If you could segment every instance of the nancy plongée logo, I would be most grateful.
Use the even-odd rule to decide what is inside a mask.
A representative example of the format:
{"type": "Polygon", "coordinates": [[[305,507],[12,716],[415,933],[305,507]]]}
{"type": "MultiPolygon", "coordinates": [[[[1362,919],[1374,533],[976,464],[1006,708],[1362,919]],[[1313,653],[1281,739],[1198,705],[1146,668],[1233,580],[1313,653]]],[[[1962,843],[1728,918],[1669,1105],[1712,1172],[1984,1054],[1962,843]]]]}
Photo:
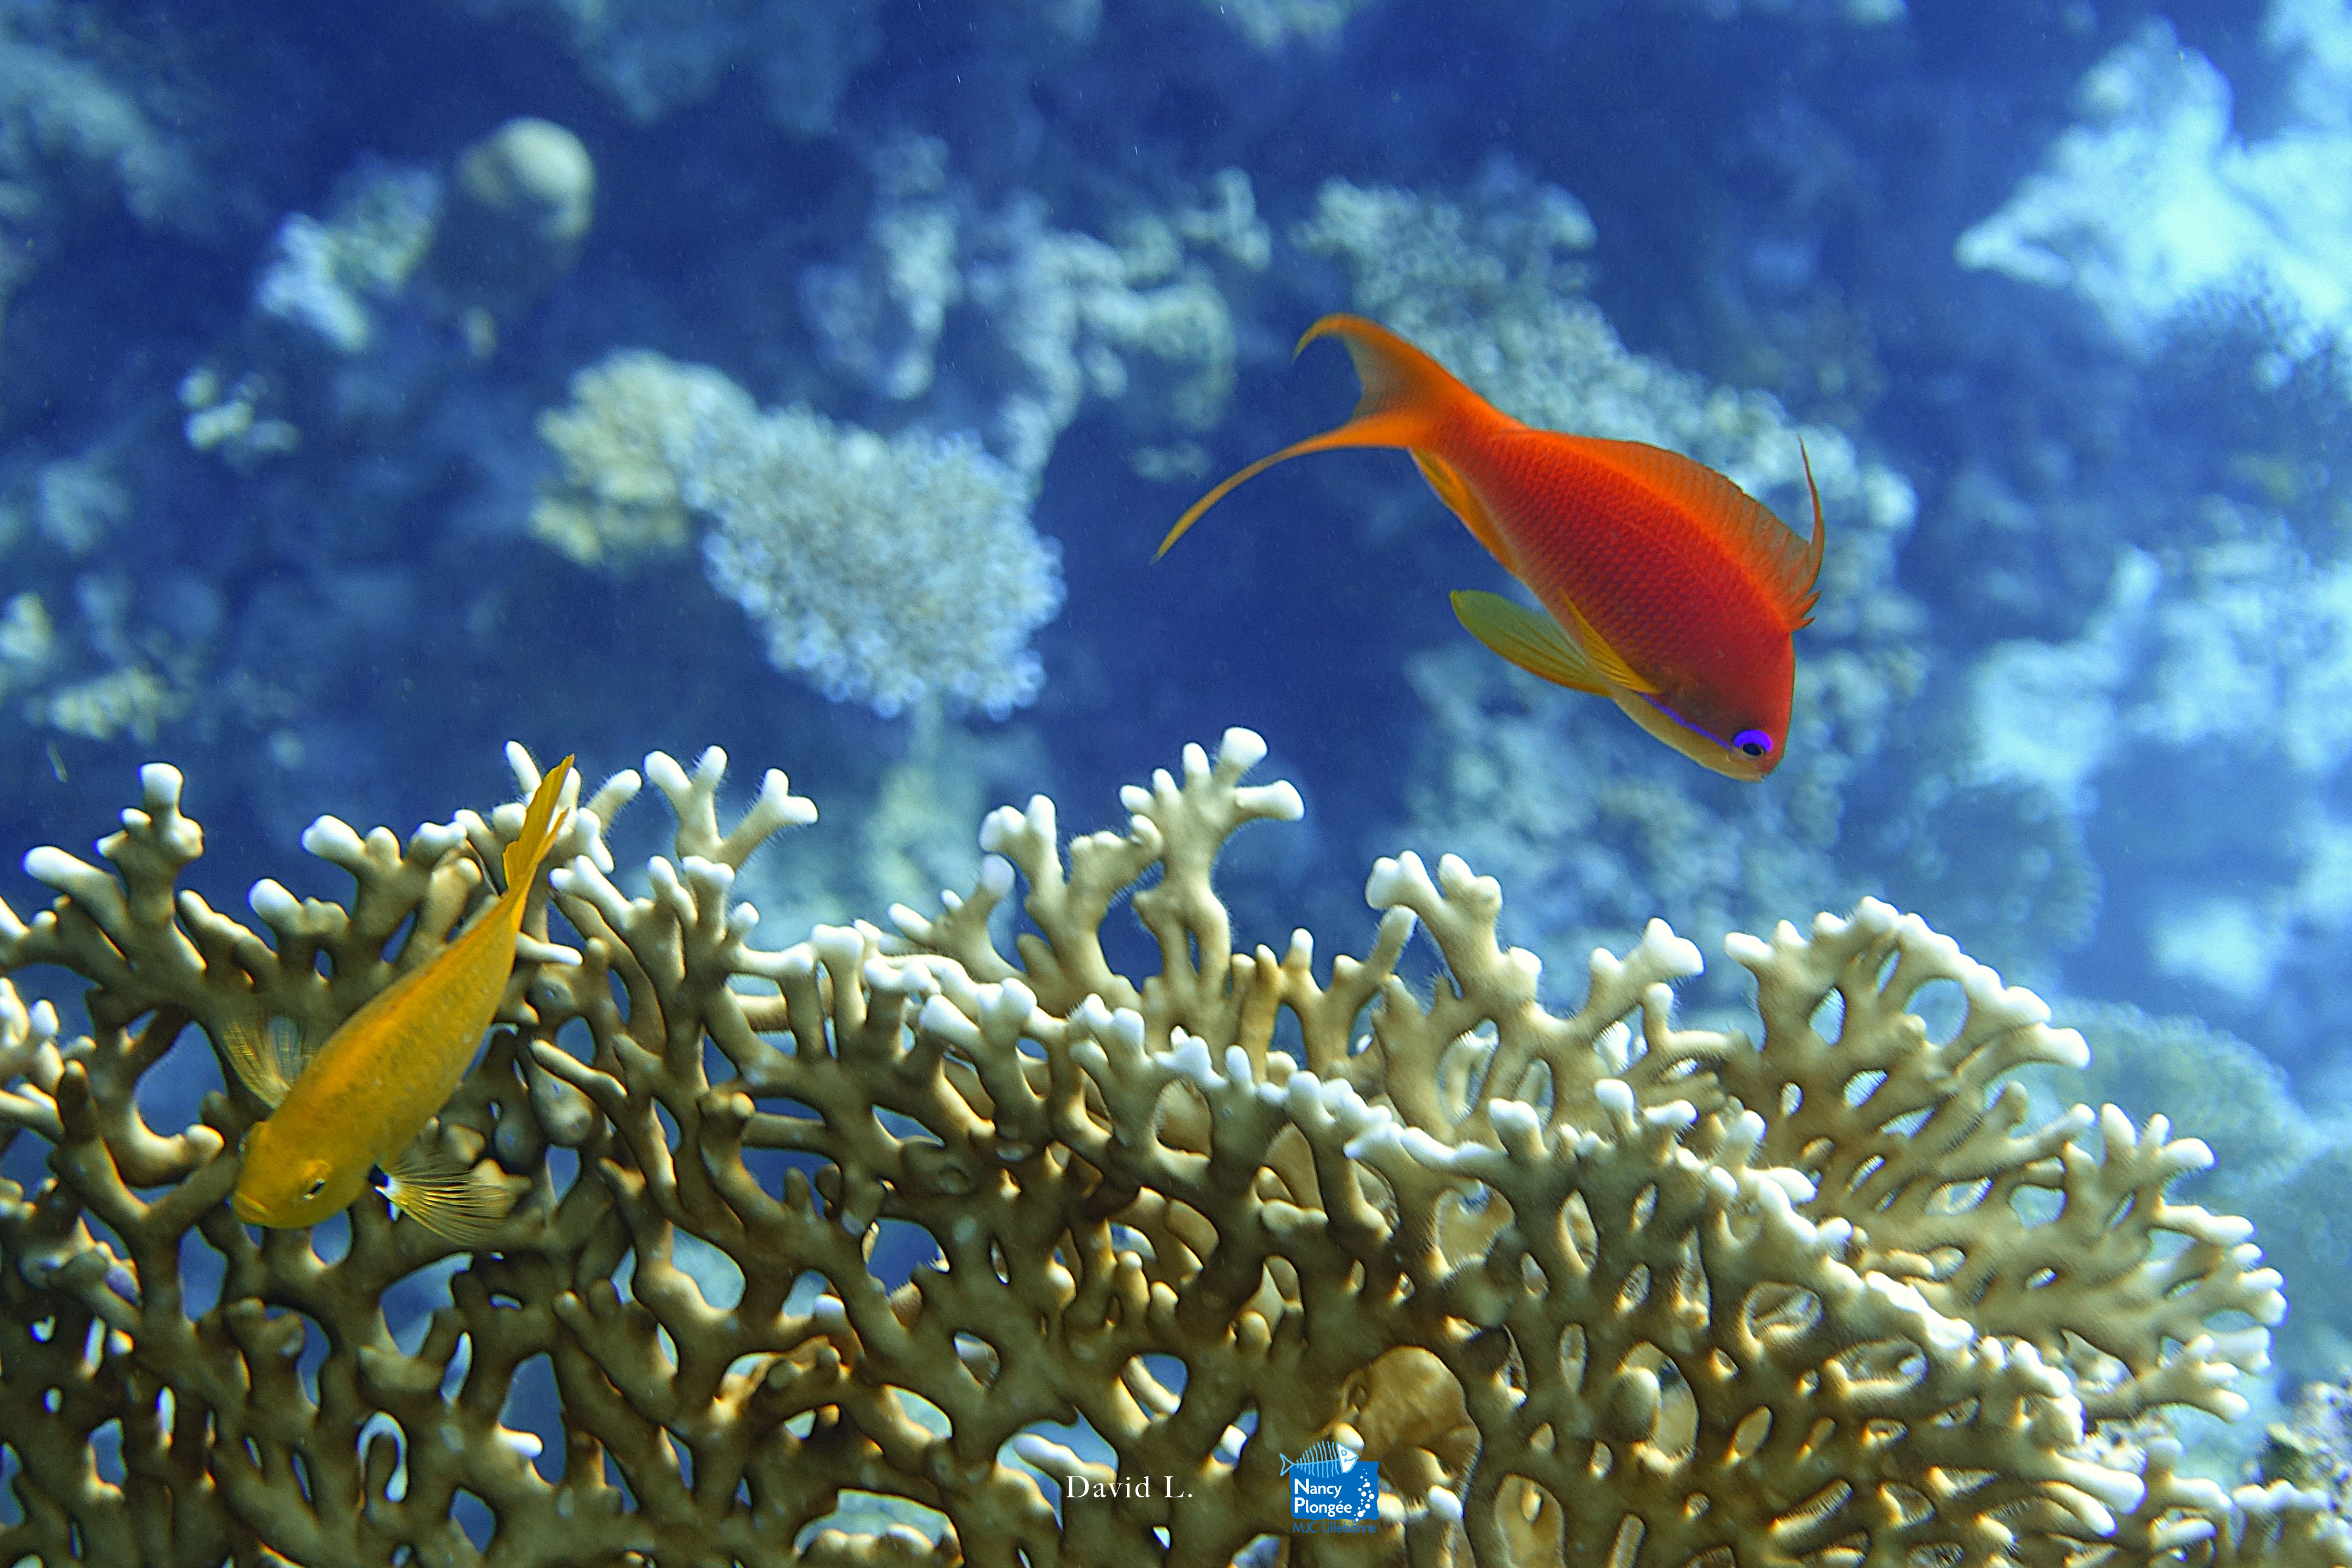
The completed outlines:
{"type": "Polygon", "coordinates": [[[1291,1515],[1295,1524],[1309,1521],[1318,1528],[1339,1526],[1376,1527],[1379,1490],[1378,1464],[1328,1438],[1314,1445],[1297,1460],[1282,1456],[1283,1471],[1290,1480],[1291,1515]]]}

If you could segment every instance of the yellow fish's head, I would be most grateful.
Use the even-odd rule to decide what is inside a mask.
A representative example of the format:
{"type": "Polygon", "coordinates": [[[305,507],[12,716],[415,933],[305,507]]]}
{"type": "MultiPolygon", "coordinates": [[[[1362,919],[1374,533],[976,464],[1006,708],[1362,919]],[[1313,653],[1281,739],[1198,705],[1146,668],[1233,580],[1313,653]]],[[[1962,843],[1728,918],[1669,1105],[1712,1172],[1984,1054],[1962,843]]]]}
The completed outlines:
{"type": "Polygon", "coordinates": [[[272,1118],[254,1126],[245,1139],[238,1183],[231,1199],[232,1210],[241,1222],[273,1227],[301,1227],[320,1223],[349,1206],[366,1187],[370,1166],[364,1161],[351,1168],[341,1168],[313,1142],[287,1136],[272,1118]]]}

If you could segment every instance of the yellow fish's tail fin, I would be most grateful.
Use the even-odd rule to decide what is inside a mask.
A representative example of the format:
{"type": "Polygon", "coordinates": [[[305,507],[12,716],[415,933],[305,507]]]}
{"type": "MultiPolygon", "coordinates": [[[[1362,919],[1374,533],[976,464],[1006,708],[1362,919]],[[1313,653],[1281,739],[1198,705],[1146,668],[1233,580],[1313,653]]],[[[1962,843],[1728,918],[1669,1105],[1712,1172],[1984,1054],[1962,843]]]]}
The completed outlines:
{"type": "Polygon", "coordinates": [[[1339,336],[1349,352],[1363,391],[1352,416],[1340,426],[1291,445],[1234,473],[1191,507],[1163,538],[1153,558],[1157,561],[1213,506],[1245,480],[1281,462],[1308,453],[1349,447],[1414,448],[1427,444],[1441,418],[1463,400],[1476,398],[1434,360],[1392,332],[1364,318],[1334,313],[1316,321],[1300,339],[1296,353],[1320,337],[1339,336]]]}
{"type": "Polygon", "coordinates": [[[503,863],[509,893],[529,886],[555,839],[569,823],[569,810],[558,816],[558,801],[575,758],[568,754],[545,773],[530,801],[521,830],[504,851],[503,863]]]}

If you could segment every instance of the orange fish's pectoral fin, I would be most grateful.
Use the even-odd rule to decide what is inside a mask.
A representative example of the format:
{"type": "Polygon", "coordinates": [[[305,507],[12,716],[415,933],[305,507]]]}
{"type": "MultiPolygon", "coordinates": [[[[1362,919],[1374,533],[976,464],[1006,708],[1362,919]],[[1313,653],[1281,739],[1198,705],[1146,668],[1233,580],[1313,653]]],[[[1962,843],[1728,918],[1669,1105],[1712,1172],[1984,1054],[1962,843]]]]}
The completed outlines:
{"type": "Polygon", "coordinates": [[[1500,531],[1482,502],[1456,470],[1443,459],[1425,450],[1414,449],[1412,455],[1423,476],[1439,498],[1464,523],[1497,561],[1509,567],[1510,560],[1503,546],[1500,531]]]}
{"type": "Polygon", "coordinates": [[[1612,688],[1637,695],[1656,696],[1663,689],[1635,671],[1572,604],[1569,608],[1576,645],[1582,655],[1612,688]]]}
{"type": "Polygon", "coordinates": [[[221,1046],[238,1079],[272,1113],[278,1109],[315,1055],[315,1048],[292,1021],[279,1015],[268,1019],[267,1035],[240,1021],[222,1026],[221,1046]]]}
{"type": "Polygon", "coordinates": [[[1602,695],[1612,694],[1601,673],[1551,617],[1496,595],[1475,589],[1453,592],[1451,601],[1459,621],[1475,638],[1504,659],[1540,678],[1574,689],[1602,695]]]}
{"type": "Polygon", "coordinates": [[[385,1194],[398,1212],[461,1247],[478,1248],[494,1235],[513,1205],[516,1194],[501,1183],[488,1161],[468,1166],[444,1146],[433,1123],[385,1166],[385,1194]]]}

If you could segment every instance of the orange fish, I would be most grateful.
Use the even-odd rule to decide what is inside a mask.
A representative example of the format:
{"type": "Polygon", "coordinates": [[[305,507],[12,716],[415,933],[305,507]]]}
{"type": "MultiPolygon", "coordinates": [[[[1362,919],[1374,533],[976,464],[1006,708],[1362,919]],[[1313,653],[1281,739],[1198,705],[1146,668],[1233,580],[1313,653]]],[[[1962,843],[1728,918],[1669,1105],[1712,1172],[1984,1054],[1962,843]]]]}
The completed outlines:
{"type": "Polygon", "coordinates": [[[1809,623],[1826,538],[1816,489],[1810,542],[1713,468],[1654,446],[1533,428],[1497,411],[1411,343],[1369,320],[1339,313],[1315,322],[1297,346],[1331,335],[1346,343],[1364,391],[1348,423],[1255,461],[1223,481],[1183,514],[1159,546],[1162,555],[1207,510],[1244,480],[1293,456],[1343,447],[1404,447],[1437,495],[1549,614],[1540,615],[1500,595],[1468,589],[1451,595],[1458,618],[1479,641],[1507,660],[1557,684],[1609,697],[1657,738],[1706,767],[1738,779],[1759,779],[1779,764],[1786,743],[1795,668],[1791,634],[1809,623]]]}

